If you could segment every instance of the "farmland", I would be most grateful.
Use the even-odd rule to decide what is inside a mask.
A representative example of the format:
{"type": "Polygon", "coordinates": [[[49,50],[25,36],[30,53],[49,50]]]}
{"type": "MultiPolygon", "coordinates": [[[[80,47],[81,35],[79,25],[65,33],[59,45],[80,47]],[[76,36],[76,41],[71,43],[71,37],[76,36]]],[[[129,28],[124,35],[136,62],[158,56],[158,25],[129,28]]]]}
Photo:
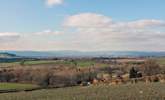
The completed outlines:
{"type": "Polygon", "coordinates": [[[165,65],[165,57],[160,57],[162,58],[158,58],[156,59],[157,63],[159,63],[161,65],[165,65]]]}
{"type": "MultiPolygon", "coordinates": [[[[95,61],[89,60],[78,60],[72,61],[58,60],[28,60],[23,62],[23,66],[31,66],[42,65],[40,66],[46,65],[44,66],[48,65],[59,66],[59,65],[66,66],[70,66],[74,67],[72,66],[81,67],[89,67],[95,65],[99,65],[101,67],[109,66],[107,65],[109,64],[99,63],[95,61]]],[[[1,63],[0,62],[0,67],[15,67],[22,66],[22,61],[18,61],[16,62],[1,63]]]]}
{"type": "Polygon", "coordinates": [[[87,58],[78,59],[66,58],[64,59],[37,59],[25,60],[23,59],[19,61],[11,62],[6,62],[0,63],[0,83],[0,90],[4,91],[16,90],[15,93],[5,92],[7,93],[0,94],[0,100],[156,100],[165,100],[165,84],[163,83],[165,79],[164,74],[165,70],[163,68],[164,58],[156,58],[152,59],[144,58],[87,58]],[[142,73],[141,77],[136,84],[131,84],[131,78],[129,77],[130,71],[134,66],[136,71],[142,73]],[[37,90],[26,92],[26,90],[38,88],[38,85],[40,90],[37,90]],[[86,83],[90,83],[89,85],[86,83]]]}
{"type": "MultiPolygon", "coordinates": [[[[47,59],[49,60],[25,60],[23,63],[26,66],[41,65],[60,65],[69,66],[84,67],[89,67],[95,65],[99,65],[101,67],[107,66],[111,65],[108,63],[108,64],[103,62],[99,62],[94,60],[89,59],[71,60],[51,60],[47,59]]],[[[136,62],[143,62],[148,59],[146,59],[142,58],[144,59],[139,58],[141,59],[127,59],[123,58],[125,59],[117,59],[115,60],[119,63],[131,63],[129,64],[136,62]]],[[[150,58],[154,60],[158,63],[158,64],[163,66],[164,64],[165,66],[165,57],[159,57],[161,58],[157,57],[159,58],[154,57],[156,58],[150,58]]],[[[17,66],[21,64],[22,62],[23,61],[15,61],[17,62],[4,63],[0,63],[0,65],[13,66],[17,66]]]]}
{"type": "Polygon", "coordinates": [[[0,91],[5,90],[3,91],[8,90],[26,90],[35,88],[39,87],[37,85],[27,84],[11,83],[0,83],[0,91]]]}
{"type": "Polygon", "coordinates": [[[90,66],[96,62],[92,61],[74,61],[76,62],[72,61],[62,61],[58,60],[60,61],[50,60],[41,60],[37,61],[27,61],[26,60],[25,65],[35,65],[48,64],[60,65],[64,65],[75,66],[73,65],[77,64],[77,66],[85,67],[86,66],[90,66]]]}
{"type": "Polygon", "coordinates": [[[0,100],[165,100],[165,84],[157,83],[146,84],[144,83],[140,83],[136,84],[118,85],[117,86],[101,85],[97,86],[79,87],[81,86],[64,88],[54,89],[46,89],[30,92],[22,92],[14,93],[0,94],[0,100]]]}

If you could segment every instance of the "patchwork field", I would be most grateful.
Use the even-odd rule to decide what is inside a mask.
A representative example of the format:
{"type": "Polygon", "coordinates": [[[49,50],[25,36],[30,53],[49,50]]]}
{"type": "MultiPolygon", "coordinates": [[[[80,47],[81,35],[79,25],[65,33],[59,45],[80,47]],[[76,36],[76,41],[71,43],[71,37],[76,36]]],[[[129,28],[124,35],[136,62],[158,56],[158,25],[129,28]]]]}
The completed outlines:
{"type": "Polygon", "coordinates": [[[46,90],[48,89],[29,92],[22,92],[14,93],[0,94],[0,100],[165,100],[165,84],[157,83],[146,84],[144,83],[140,83],[136,84],[129,84],[125,85],[109,86],[100,85],[98,86],[80,87],[74,87],[64,88],[54,89],[46,90]]]}
{"type": "MultiPolygon", "coordinates": [[[[28,81],[28,83],[33,82],[41,86],[54,86],[66,83],[68,87],[72,83],[78,82],[77,79],[82,79],[82,82],[86,82],[86,79],[93,77],[100,79],[107,79],[107,74],[112,73],[114,76],[117,75],[118,71],[129,72],[129,70],[132,65],[137,65],[134,63],[126,63],[129,62],[138,62],[139,60],[134,61],[125,59],[121,61],[125,62],[116,63],[112,62],[107,63],[102,60],[97,61],[95,60],[88,60],[84,59],[80,60],[74,60],[68,59],[70,60],[30,60],[17,62],[5,63],[0,63],[0,67],[15,67],[13,68],[1,68],[1,74],[3,78],[6,74],[6,80],[10,80],[8,76],[12,76],[11,81],[13,77],[20,81],[17,83],[0,83],[0,100],[165,100],[165,84],[157,82],[148,84],[144,83],[130,84],[130,83],[119,85],[101,85],[104,83],[101,83],[97,86],[92,86],[94,85],[84,87],[77,85],[74,87],[45,89],[26,92],[24,91],[33,89],[38,88],[38,86],[29,84],[18,84],[23,82],[28,81]],[[9,91],[11,90],[17,90],[13,93],[1,93],[1,91],[9,91]],[[98,73],[92,73],[93,70],[95,70],[98,73]],[[107,69],[111,65],[111,70],[107,69]],[[90,67],[93,68],[90,72],[90,67]],[[115,67],[112,66],[114,63],[115,67]],[[75,77],[72,76],[75,75],[75,77]],[[79,73],[77,74],[74,73],[79,73]]],[[[155,58],[156,63],[146,63],[150,65],[149,66],[153,65],[158,63],[159,65],[164,66],[165,64],[165,58],[155,58]]],[[[148,72],[152,72],[149,68],[148,72]]],[[[154,67],[153,66],[155,72],[155,65],[154,67]]],[[[159,72],[161,71],[157,70],[159,72]]]]}
{"type": "Polygon", "coordinates": [[[84,67],[90,67],[94,65],[97,65],[101,67],[108,66],[108,64],[100,63],[93,61],[82,60],[78,61],[80,60],[72,61],[68,61],[54,60],[38,60],[34,61],[32,60],[30,61],[31,60],[27,61],[21,62],[22,61],[18,62],[2,63],[0,63],[0,67],[11,67],[24,66],[22,65],[27,66],[43,65],[41,66],[45,65],[52,65],[57,66],[55,65],[59,66],[57,65],[68,66],[84,67]]]}
{"type": "MultiPolygon", "coordinates": [[[[0,63],[0,67],[9,67],[20,66],[24,65],[26,66],[41,65],[57,65],[70,66],[85,67],[89,67],[95,65],[97,65],[101,67],[104,66],[102,67],[107,66],[108,66],[110,65],[102,62],[99,62],[91,60],[76,60],[72,61],[62,60],[27,60],[25,61],[20,61],[12,62],[4,63],[0,63]]],[[[121,59],[116,61],[120,63],[124,63],[128,62],[130,63],[137,62],[135,63],[139,62],[142,62],[146,60],[144,59],[121,59]]],[[[159,58],[154,58],[154,59],[157,63],[161,65],[165,65],[165,58],[163,57],[159,58]]]]}

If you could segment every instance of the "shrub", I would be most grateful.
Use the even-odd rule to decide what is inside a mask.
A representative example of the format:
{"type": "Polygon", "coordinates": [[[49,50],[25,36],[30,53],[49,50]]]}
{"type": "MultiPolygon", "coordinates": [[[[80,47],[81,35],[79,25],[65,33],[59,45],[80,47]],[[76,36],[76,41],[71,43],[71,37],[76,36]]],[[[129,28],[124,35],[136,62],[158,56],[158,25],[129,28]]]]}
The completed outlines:
{"type": "Polygon", "coordinates": [[[95,72],[87,72],[83,73],[79,73],[77,76],[77,80],[76,78],[77,82],[77,83],[88,82],[94,81],[92,80],[96,78],[97,78],[97,73],[95,72]]]}
{"type": "Polygon", "coordinates": [[[159,74],[161,73],[161,69],[159,65],[157,64],[155,60],[147,60],[142,66],[142,70],[145,75],[150,76],[154,75],[159,74]]]}

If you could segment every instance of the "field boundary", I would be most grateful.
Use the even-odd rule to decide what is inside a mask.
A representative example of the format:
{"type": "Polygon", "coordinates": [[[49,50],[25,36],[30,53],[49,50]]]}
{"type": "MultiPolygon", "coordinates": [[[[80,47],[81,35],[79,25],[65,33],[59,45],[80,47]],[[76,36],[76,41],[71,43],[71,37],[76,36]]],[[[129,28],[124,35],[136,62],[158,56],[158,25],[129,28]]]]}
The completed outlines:
{"type": "Polygon", "coordinates": [[[21,92],[28,92],[37,90],[46,89],[44,88],[38,87],[40,88],[27,89],[18,90],[16,89],[3,90],[0,90],[0,94],[4,93],[8,93],[21,92]]]}

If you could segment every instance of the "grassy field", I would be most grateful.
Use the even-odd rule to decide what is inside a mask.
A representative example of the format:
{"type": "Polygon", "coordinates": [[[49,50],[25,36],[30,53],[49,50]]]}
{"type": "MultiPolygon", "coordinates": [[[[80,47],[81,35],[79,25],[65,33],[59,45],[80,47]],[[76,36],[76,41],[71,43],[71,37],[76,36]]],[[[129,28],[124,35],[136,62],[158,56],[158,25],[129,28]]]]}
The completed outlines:
{"type": "Polygon", "coordinates": [[[156,59],[157,63],[161,65],[165,65],[165,58],[164,57],[162,58],[158,58],[156,59]]]}
{"type": "Polygon", "coordinates": [[[93,61],[63,61],[49,60],[39,60],[37,61],[27,61],[26,60],[25,65],[37,65],[41,64],[39,65],[46,64],[51,64],[60,65],[73,66],[81,66],[79,67],[91,66],[97,63],[93,61]]]}
{"type": "MultiPolygon", "coordinates": [[[[76,66],[74,65],[81,67],[86,67],[95,65],[99,65],[100,67],[109,66],[108,64],[96,62],[97,61],[87,60],[83,60],[69,61],[53,60],[27,60],[23,62],[23,65],[28,65],[26,66],[30,65],[28,66],[35,65],[44,65],[48,64],[46,65],[50,64],[53,65],[57,65],[72,66],[76,66]]],[[[22,64],[22,61],[18,61],[18,62],[2,63],[0,63],[0,67],[9,67],[18,66],[22,64]]],[[[157,63],[161,65],[165,65],[165,57],[161,57],[163,58],[154,58],[157,63]]]]}
{"type": "Polygon", "coordinates": [[[3,67],[12,67],[20,65],[20,62],[12,62],[10,63],[0,63],[0,68],[3,67]]]}
{"type": "MultiPolygon", "coordinates": [[[[89,67],[95,65],[99,65],[100,67],[109,66],[107,64],[99,63],[98,63],[94,61],[88,61],[84,60],[80,61],[62,61],[58,60],[60,61],[54,60],[37,60],[35,61],[26,61],[22,64],[25,66],[40,65],[50,65],[48,64],[53,65],[59,65],[70,66],[85,67],[89,67]]],[[[12,62],[10,63],[0,63],[0,67],[9,67],[20,66],[21,64],[21,62],[12,62]]]]}
{"type": "Polygon", "coordinates": [[[28,65],[33,65],[46,64],[56,64],[58,62],[54,60],[38,60],[36,61],[25,61],[25,63],[23,64],[28,65]]]}
{"type": "Polygon", "coordinates": [[[0,83],[0,90],[24,90],[36,88],[39,86],[29,84],[25,84],[11,83],[0,83]]]}
{"type": "Polygon", "coordinates": [[[80,87],[58,88],[60,89],[41,90],[30,92],[9,93],[5,94],[0,94],[0,100],[165,100],[165,84],[157,83],[148,84],[140,83],[139,83],[135,85],[128,85],[130,84],[125,85],[111,86],[106,86],[102,85],[98,86],[80,87]]]}

